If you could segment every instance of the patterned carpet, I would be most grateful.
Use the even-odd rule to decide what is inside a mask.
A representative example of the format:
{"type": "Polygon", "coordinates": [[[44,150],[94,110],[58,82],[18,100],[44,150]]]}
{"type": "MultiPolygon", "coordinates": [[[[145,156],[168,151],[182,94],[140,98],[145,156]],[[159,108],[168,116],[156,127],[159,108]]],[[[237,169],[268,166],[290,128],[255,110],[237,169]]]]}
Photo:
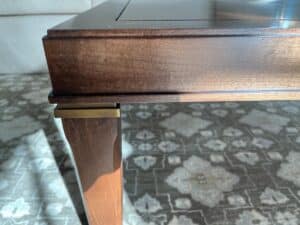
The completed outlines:
{"type": "MultiPolygon", "coordinates": [[[[127,105],[122,106],[124,164],[124,224],[133,225],[300,225],[300,102],[251,102],[249,103],[206,103],[127,105]]],[[[45,75],[0,76],[0,225],[20,224],[29,225],[73,225],[86,224],[72,164],[68,154],[69,150],[59,131],[59,123],[52,118],[51,113],[54,107],[47,104],[47,94],[49,90],[49,81],[45,75]]]]}

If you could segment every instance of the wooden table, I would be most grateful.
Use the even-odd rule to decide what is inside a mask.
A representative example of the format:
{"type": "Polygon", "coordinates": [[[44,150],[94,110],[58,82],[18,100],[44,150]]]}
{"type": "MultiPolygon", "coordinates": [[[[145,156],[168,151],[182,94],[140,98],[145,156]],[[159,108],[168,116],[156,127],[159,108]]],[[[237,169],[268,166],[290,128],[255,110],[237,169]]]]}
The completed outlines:
{"type": "Polygon", "coordinates": [[[111,0],[49,30],[43,41],[52,83],[53,90],[49,97],[51,103],[56,103],[55,115],[62,118],[65,132],[73,151],[90,225],[120,225],[122,221],[122,164],[120,146],[121,141],[119,105],[124,103],[159,102],[228,101],[277,100],[300,100],[300,5],[299,0],[116,0],[111,0]]]}

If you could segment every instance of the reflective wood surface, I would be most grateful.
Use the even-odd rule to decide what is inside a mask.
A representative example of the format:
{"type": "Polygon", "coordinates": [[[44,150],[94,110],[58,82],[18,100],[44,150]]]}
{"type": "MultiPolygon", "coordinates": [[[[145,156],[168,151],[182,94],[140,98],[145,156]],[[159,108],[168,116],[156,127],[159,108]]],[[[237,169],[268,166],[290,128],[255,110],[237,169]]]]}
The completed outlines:
{"type": "Polygon", "coordinates": [[[67,138],[72,148],[73,153],[81,187],[88,220],[90,225],[122,225],[122,174],[120,124],[120,120],[115,118],[100,118],[98,119],[63,119],[64,130],[67,138]]]}
{"type": "MultiPolygon", "coordinates": [[[[105,3],[49,30],[43,41],[53,89],[50,99],[51,103],[75,104],[124,103],[211,101],[291,100],[300,100],[300,1],[293,0],[130,0],[110,0],[105,3]]],[[[85,197],[86,207],[91,225],[121,225],[122,200],[121,195],[121,162],[118,144],[120,135],[118,119],[64,119],[64,126],[66,134],[72,147],[85,197]]]]}
{"type": "Polygon", "coordinates": [[[263,32],[267,30],[286,30],[299,28],[300,10],[300,1],[296,0],[108,0],[108,1],[50,30],[49,35],[56,35],[99,36],[115,34],[120,36],[133,35],[144,35],[148,36],[155,35],[159,36],[168,35],[183,35],[182,31],[185,30],[186,34],[193,35],[217,34],[221,35],[228,34],[247,34],[263,32]],[[85,32],[78,33],[80,30],[85,32]]]}
{"type": "Polygon", "coordinates": [[[270,98],[269,92],[277,92],[275,99],[293,99],[300,94],[300,31],[299,27],[300,7],[300,1],[292,0],[151,0],[110,0],[48,31],[48,35],[44,39],[44,44],[53,87],[53,94],[57,96],[84,95],[88,96],[147,94],[155,95],[178,94],[199,94],[199,101],[203,101],[201,93],[212,94],[214,99],[219,93],[220,101],[230,100],[230,96],[223,93],[233,93],[235,96],[250,95],[248,99],[252,99],[260,93],[260,99],[270,98]]]}

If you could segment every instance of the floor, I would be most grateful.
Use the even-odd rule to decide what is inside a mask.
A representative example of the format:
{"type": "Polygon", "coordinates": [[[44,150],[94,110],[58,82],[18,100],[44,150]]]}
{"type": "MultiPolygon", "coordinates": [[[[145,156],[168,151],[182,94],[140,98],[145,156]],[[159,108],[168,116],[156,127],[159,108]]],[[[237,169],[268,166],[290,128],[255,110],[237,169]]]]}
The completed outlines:
{"type": "MultiPolygon", "coordinates": [[[[122,106],[124,166],[124,224],[129,225],[287,225],[300,225],[300,102],[256,102],[242,103],[219,103],[155,104],[126,105],[122,106]]],[[[0,225],[72,225],[87,224],[81,203],[73,168],[69,155],[70,150],[62,135],[59,121],[52,118],[51,113],[54,108],[47,103],[49,83],[47,74],[33,75],[0,76],[0,225]]]]}

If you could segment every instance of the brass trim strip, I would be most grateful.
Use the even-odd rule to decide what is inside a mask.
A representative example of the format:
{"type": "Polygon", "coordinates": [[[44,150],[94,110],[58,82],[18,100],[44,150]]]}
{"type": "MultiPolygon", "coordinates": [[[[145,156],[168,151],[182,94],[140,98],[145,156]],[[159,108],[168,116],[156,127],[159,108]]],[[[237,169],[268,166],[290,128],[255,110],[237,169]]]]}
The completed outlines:
{"type": "Polygon", "coordinates": [[[63,104],[58,104],[57,107],[59,109],[92,109],[113,108],[117,108],[117,104],[115,103],[65,103],[63,104]]]}
{"type": "Polygon", "coordinates": [[[58,118],[120,118],[120,109],[116,108],[98,108],[74,109],[62,109],[57,107],[54,111],[54,116],[58,118]]]}

